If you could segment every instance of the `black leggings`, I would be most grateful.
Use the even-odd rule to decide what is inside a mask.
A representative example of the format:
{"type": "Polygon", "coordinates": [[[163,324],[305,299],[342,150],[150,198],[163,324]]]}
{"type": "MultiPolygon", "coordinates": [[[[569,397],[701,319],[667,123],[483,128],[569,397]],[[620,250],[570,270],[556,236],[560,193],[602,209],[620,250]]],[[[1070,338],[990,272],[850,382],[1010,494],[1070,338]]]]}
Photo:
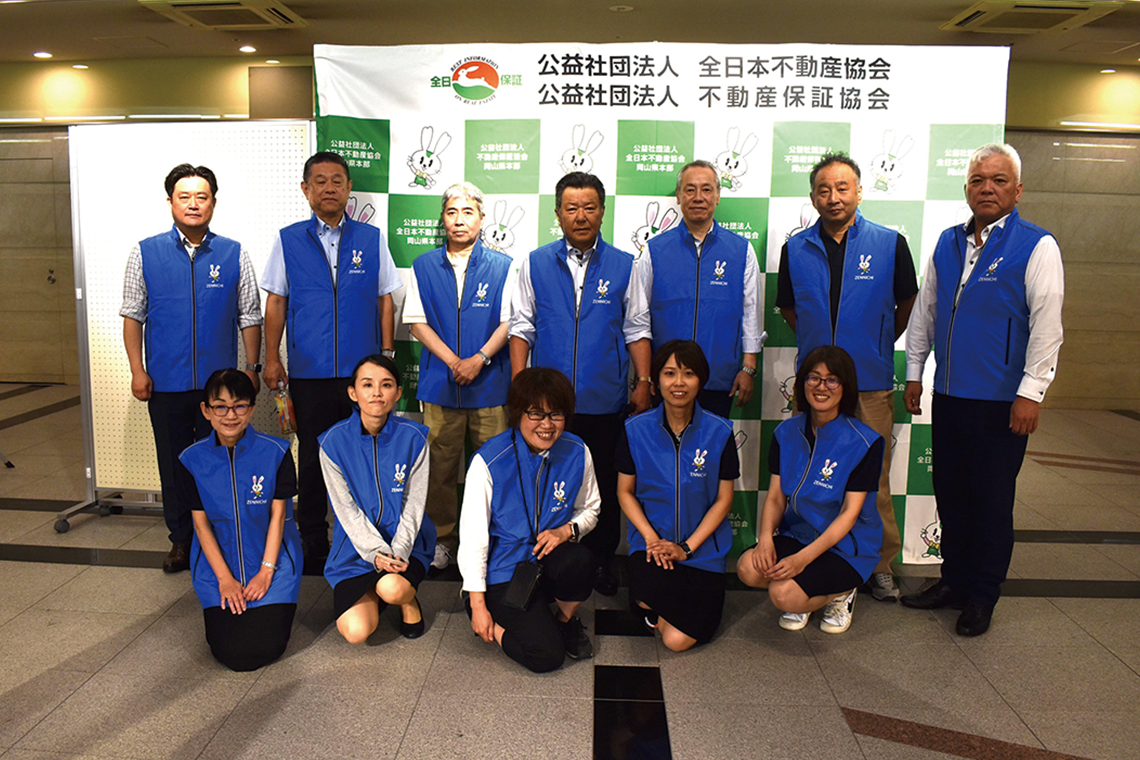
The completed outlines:
{"type": "Polygon", "coordinates": [[[297,604],[271,604],[246,609],[240,616],[220,607],[204,608],[204,615],[206,639],[213,655],[217,660],[232,670],[241,672],[256,670],[278,659],[285,650],[289,640],[297,604]]]}

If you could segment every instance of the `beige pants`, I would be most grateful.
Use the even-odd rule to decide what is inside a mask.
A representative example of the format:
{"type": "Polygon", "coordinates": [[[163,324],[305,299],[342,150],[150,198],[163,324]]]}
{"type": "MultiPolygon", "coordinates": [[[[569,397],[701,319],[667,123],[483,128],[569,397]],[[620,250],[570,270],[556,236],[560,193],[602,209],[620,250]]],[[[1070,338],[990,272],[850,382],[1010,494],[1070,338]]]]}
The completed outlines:
{"type": "Polygon", "coordinates": [[[424,402],[423,406],[424,422],[429,428],[429,476],[426,511],[436,527],[439,540],[454,551],[458,542],[456,527],[458,516],[458,504],[457,487],[460,463],[463,458],[465,438],[469,435],[475,450],[494,436],[506,430],[507,424],[506,410],[504,406],[470,409],[454,409],[424,402]]]}
{"type": "Polygon", "coordinates": [[[889,477],[893,447],[893,435],[894,413],[893,390],[860,392],[856,417],[883,437],[885,445],[876,506],[883,523],[883,541],[879,563],[874,572],[879,573],[892,573],[891,564],[901,548],[900,536],[896,520],[890,486],[889,477]]]}

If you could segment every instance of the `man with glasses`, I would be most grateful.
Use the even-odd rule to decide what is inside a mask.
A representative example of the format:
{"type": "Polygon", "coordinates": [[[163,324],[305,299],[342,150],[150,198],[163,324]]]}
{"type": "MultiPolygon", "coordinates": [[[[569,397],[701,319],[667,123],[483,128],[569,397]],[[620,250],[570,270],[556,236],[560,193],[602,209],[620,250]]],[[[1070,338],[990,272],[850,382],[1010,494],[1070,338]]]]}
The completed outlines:
{"type": "Polygon", "coordinates": [[[199,409],[203,387],[214,370],[237,366],[239,330],[247,359],[245,370],[257,388],[262,318],[255,274],[248,255],[238,242],[217,235],[208,229],[215,208],[218,185],[214,173],[206,167],[180,164],[166,176],[165,188],[173,219],[173,229],[140,242],[130,251],[125,276],[122,309],[124,343],[131,370],[131,390],[134,397],[147,403],[155,440],[165,520],[172,546],[162,565],[164,572],[173,573],[188,569],[193,529],[190,506],[175,487],[175,466],[178,454],[211,430],[199,409]]]}
{"type": "Polygon", "coordinates": [[[650,365],[649,314],[631,255],[605,243],[600,234],[605,208],[605,189],[597,176],[574,171],[562,177],[556,185],[555,210],[564,238],[531,252],[521,264],[513,300],[509,335],[512,378],[530,364],[558,369],[566,375],[574,386],[577,412],[566,428],[583,439],[593,457],[601,498],[601,512],[597,528],[584,539],[598,561],[595,589],[606,596],[617,593],[617,583],[612,571],[612,558],[620,541],[620,506],[617,500],[617,473],[614,463],[615,448],[629,404],[634,414],[646,410],[650,402],[649,369],[650,365]],[[630,359],[637,379],[631,399],[628,384],[630,359]]]}

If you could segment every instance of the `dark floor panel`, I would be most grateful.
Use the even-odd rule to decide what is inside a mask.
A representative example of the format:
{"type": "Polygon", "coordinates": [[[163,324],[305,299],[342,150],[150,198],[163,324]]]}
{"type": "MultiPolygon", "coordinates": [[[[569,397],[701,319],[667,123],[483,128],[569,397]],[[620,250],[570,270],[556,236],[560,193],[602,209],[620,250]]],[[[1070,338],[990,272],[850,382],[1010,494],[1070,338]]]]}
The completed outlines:
{"type": "Polygon", "coordinates": [[[0,430],[1,430],[31,421],[63,410],[80,405],[81,401],[80,396],[62,401],[24,413],[0,420],[0,430]]]}
{"type": "Polygon", "coordinates": [[[17,498],[0,498],[0,510],[38,511],[47,512],[59,512],[70,507],[76,503],[76,501],[62,500],[29,499],[17,498]]]}
{"type": "Polygon", "coordinates": [[[159,568],[167,553],[159,551],[144,551],[74,547],[63,547],[17,544],[0,544],[0,560],[39,562],[66,564],[153,568],[159,568]]]}
{"type": "Polygon", "coordinates": [[[0,392],[0,401],[6,400],[12,398],[27,394],[50,386],[42,384],[34,384],[25,386],[2,392],[0,392]]]}
{"type": "Polygon", "coordinates": [[[594,760],[671,760],[672,756],[664,702],[614,701],[594,701],[594,760]]]}
{"type": "Polygon", "coordinates": [[[1140,421],[1140,412],[1133,410],[1110,410],[1115,413],[1135,420],[1140,421]]]}
{"type": "Polygon", "coordinates": [[[616,666],[596,665],[594,675],[594,700],[643,701],[660,701],[664,700],[659,668],[646,666],[616,666]]]}
{"type": "Polygon", "coordinates": [[[1116,531],[1075,531],[1029,530],[1014,530],[1015,543],[1055,543],[1078,544],[1140,544],[1140,532],[1116,531]]]}
{"type": "Polygon", "coordinates": [[[634,618],[628,610],[622,609],[596,609],[595,614],[595,635],[636,636],[650,637],[654,634],[645,626],[641,618],[634,618]]]}
{"type": "Polygon", "coordinates": [[[1002,596],[1039,597],[1104,598],[1140,598],[1140,581],[1055,580],[1039,579],[1009,579],[1002,586],[1002,596]]]}

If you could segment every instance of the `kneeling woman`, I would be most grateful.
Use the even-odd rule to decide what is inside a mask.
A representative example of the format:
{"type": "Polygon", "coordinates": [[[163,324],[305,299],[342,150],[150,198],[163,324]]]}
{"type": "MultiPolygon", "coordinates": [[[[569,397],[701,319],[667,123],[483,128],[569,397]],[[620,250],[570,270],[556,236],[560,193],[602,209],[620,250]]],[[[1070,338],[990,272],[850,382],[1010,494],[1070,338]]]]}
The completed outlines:
{"type": "Polygon", "coordinates": [[[206,382],[201,410],[214,429],[214,434],[188,447],[180,456],[179,489],[190,501],[195,532],[190,555],[194,589],[203,607],[207,641],[215,658],[234,671],[252,671],[277,659],[287,647],[298,598],[302,567],[300,536],[292,514],[292,497],[297,493],[295,472],[288,442],[249,429],[257,393],[249,377],[236,369],[216,370],[206,382]]]}
{"type": "Polygon", "coordinates": [[[363,359],[356,365],[347,391],[356,408],[351,416],[328,429],[319,439],[321,466],[335,518],[333,541],[324,574],[333,589],[337,629],[349,643],[362,644],[378,628],[380,614],[387,605],[400,606],[402,636],[413,640],[423,634],[425,627],[416,592],[434,555],[437,531],[425,512],[428,471],[427,426],[391,414],[401,395],[400,374],[393,360],[376,354],[363,359]]]}
{"type": "Polygon", "coordinates": [[[822,608],[821,631],[841,634],[850,626],[857,588],[866,582],[877,565],[882,539],[882,523],[875,505],[884,446],[881,436],[854,418],[859,393],[853,361],[843,349],[827,345],[811,351],[803,361],[795,379],[794,397],[798,414],[778,425],[769,451],[770,484],[762,514],[757,545],[738,558],[737,574],[745,584],[768,589],[773,604],[784,612],[779,625],[790,631],[805,627],[812,612],[822,608]]]}
{"type": "Polygon", "coordinates": [[[581,602],[590,597],[596,564],[590,550],[577,542],[597,524],[600,500],[590,451],[577,436],[563,431],[574,410],[574,391],[568,379],[560,371],[541,367],[522,370],[512,381],[507,398],[509,429],[485,443],[474,456],[467,473],[460,523],[459,563],[473,631],[487,643],[496,642],[509,657],[536,673],[559,669],[567,655],[574,659],[592,657],[593,647],[575,613],[581,602]]]}
{"type": "Polygon", "coordinates": [[[724,604],[726,559],[733,540],[728,517],[740,466],[731,422],[701,408],[696,400],[709,375],[709,365],[698,343],[674,339],[661,346],[652,359],[651,374],[655,391],[664,399],[658,408],[628,419],[616,455],[619,501],[629,524],[629,573],[631,608],[638,606],[646,616],[647,624],[661,631],[663,643],[675,652],[710,641],[720,624],[724,604]]]}

